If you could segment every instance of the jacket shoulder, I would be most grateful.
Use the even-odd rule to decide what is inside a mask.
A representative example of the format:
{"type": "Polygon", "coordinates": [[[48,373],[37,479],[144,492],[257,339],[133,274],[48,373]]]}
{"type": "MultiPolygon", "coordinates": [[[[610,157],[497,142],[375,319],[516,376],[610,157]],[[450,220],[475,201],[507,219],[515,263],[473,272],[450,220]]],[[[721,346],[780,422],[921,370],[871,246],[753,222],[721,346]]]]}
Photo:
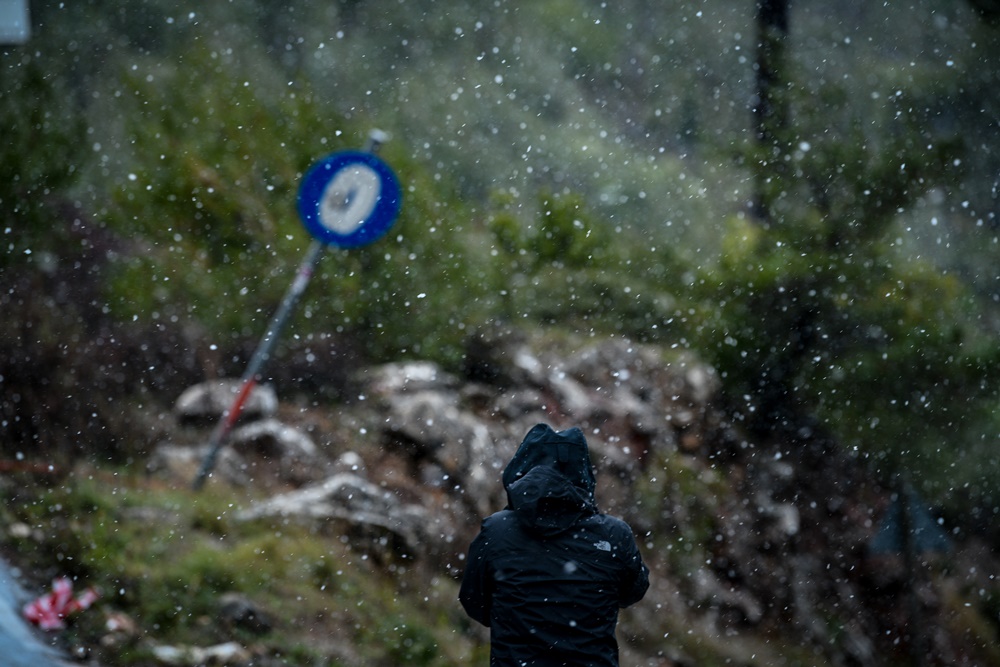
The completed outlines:
{"type": "Polygon", "coordinates": [[[634,533],[630,525],[624,520],[618,517],[601,513],[590,516],[590,519],[600,524],[606,530],[617,536],[626,537],[624,536],[633,537],[634,533]]]}
{"type": "Polygon", "coordinates": [[[511,510],[505,509],[488,516],[482,520],[481,528],[481,532],[485,533],[509,529],[516,520],[516,514],[511,510]]]}

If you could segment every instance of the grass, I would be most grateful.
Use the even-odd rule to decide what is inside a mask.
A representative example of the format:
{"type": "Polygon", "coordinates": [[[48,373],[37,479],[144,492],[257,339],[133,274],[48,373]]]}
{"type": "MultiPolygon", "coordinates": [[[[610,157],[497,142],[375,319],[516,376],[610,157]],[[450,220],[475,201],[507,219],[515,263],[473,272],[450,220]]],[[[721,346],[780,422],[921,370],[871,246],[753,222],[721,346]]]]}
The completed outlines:
{"type": "Polygon", "coordinates": [[[85,649],[108,667],[147,664],[154,645],[209,646],[233,640],[279,659],[286,665],[333,665],[359,662],[422,665],[466,664],[470,656],[485,655],[456,611],[457,583],[448,577],[412,576],[411,566],[385,567],[332,532],[280,521],[237,522],[231,515],[248,498],[247,493],[215,486],[197,493],[123,470],[76,472],[59,485],[43,489],[26,484],[5,491],[7,501],[0,512],[8,525],[28,526],[30,530],[8,531],[4,547],[17,558],[33,587],[44,588],[51,577],[64,574],[74,577],[78,589],[94,585],[102,594],[95,607],[73,617],[63,640],[85,649]],[[272,622],[272,631],[257,637],[235,624],[220,622],[220,595],[240,593],[259,607],[272,622]],[[104,620],[113,614],[123,614],[134,621],[137,631],[124,641],[111,644],[104,620]]]}

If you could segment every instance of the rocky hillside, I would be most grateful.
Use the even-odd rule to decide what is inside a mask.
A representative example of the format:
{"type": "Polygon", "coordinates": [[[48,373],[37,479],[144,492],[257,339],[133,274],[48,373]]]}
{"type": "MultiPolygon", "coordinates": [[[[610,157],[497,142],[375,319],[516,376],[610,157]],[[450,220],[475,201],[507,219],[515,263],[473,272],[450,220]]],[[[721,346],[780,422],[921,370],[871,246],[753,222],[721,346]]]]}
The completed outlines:
{"type": "Polygon", "coordinates": [[[652,586],[644,601],[621,614],[622,665],[999,665],[997,561],[986,544],[961,526],[942,521],[916,525],[916,534],[947,536],[947,551],[921,552],[909,560],[898,550],[922,540],[887,541],[886,518],[897,499],[859,458],[847,456],[818,430],[750,437],[725,413],[713,369],[683,355],[618,339],[542,341],[499,328],[471,338],[461,378],[421,360],[363,369],[344,385],[351,399],[331,407],[259,386],[202,492],[189,489],[216,416],[230,402],[232,383],[213,382],[188,389],[170,410],[142,424],[144,438],[156,442],[146,460],[133,462],[127,473],[82,462],[53,489],[35,494],[4,488],[8,496],[32,499],[8,528],[7,551],[39,584],[66,567],[107,593],[100,604],[59,639],[76,654],[109,665],[486,664],[488,633],[464,618],[455,598],[466,548],[483,516],[503,506],[500,471],[526,431],[537,422],[585,428],[597,471],[599,506],[631,523],[651,570],[652,586]],[[170,567],[168,548],[186,563],[195,541],[215,542],[183,587],[164,584],[175,610],[158,609],[140,593],[170,567]],[[159,547],[120,546],[130,557],[97,551],[107,521],[135,540],[144,535],[159,547]],[[88,487],[79,515],[53,518],[56,511],[35,509],[78,492],[88,487]],[[301,566],[312,580],[303,590],[285,583],[301,566]],[[96,480],[116,497],[103,499],[88,481],[96,480]]]}

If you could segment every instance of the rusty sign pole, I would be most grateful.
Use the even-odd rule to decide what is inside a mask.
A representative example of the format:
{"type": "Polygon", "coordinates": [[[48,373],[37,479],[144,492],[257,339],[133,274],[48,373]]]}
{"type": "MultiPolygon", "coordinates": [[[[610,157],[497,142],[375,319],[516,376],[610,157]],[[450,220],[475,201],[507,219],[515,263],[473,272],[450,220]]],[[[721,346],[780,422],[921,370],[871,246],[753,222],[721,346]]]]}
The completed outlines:
{"type": "Polygon", "coordinates": [[[381,237],[394,222],[400,206],[400,189],[392,171],[375,155],[387,136],[383,132],[376,130],[371,133],[363,152],[347,151],[329,156],[312,167],[305,177],[299,193],[298,208],[304,224],[314,239],[291,285],[253,355],[241,380],[241,384],[234,400],[211,435],[207,452],[192,485],[198,491],[212,472],[222,447],[227,441],[242,412],[247,399],[262,376],[262,370],[270,357],[279,335],[286,325],[292,311],[308,284],[327,244],[350,248],[368,244],[381,237]]]}

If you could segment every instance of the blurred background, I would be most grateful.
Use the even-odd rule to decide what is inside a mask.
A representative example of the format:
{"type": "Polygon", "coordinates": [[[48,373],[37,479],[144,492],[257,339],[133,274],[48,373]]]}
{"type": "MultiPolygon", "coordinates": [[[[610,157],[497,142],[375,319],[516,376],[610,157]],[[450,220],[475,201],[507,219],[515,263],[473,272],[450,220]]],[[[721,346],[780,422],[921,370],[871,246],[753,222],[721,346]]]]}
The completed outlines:
{"type": "Polygon", "coordinates": [[[457,374],[469,371],[469,337],[500,329],[587,340],[621,338],[699,359],[715,370],[721,386],[718,402],[733,425],[759,439],[819,432],[887,488],[904,478],[949,525],[982,534],[995,551],[1000,485],[998,390],[1000,353],[1000,142],[1000,5],[991,0],[889,2],[794,0],[547,0],[468,3],[443,0],[46,1],[0,2],[0,192],[3,244],[0,253],[0,454],[8,472],[40,474],[86,461],[128,471],[148,456],[148,417],[201,379],[239,376],[310,243],[294,208],[298,182],[311,163],[336,150],[361,148],[374,127],[390,134],[379,155],[395,169],[403,188],[402,214],[385,240],[355,251],[329,249],[267,375],[282,394],[325,409],[355,400],[350,374],[369,365],[420,359],[457,374]]]}

